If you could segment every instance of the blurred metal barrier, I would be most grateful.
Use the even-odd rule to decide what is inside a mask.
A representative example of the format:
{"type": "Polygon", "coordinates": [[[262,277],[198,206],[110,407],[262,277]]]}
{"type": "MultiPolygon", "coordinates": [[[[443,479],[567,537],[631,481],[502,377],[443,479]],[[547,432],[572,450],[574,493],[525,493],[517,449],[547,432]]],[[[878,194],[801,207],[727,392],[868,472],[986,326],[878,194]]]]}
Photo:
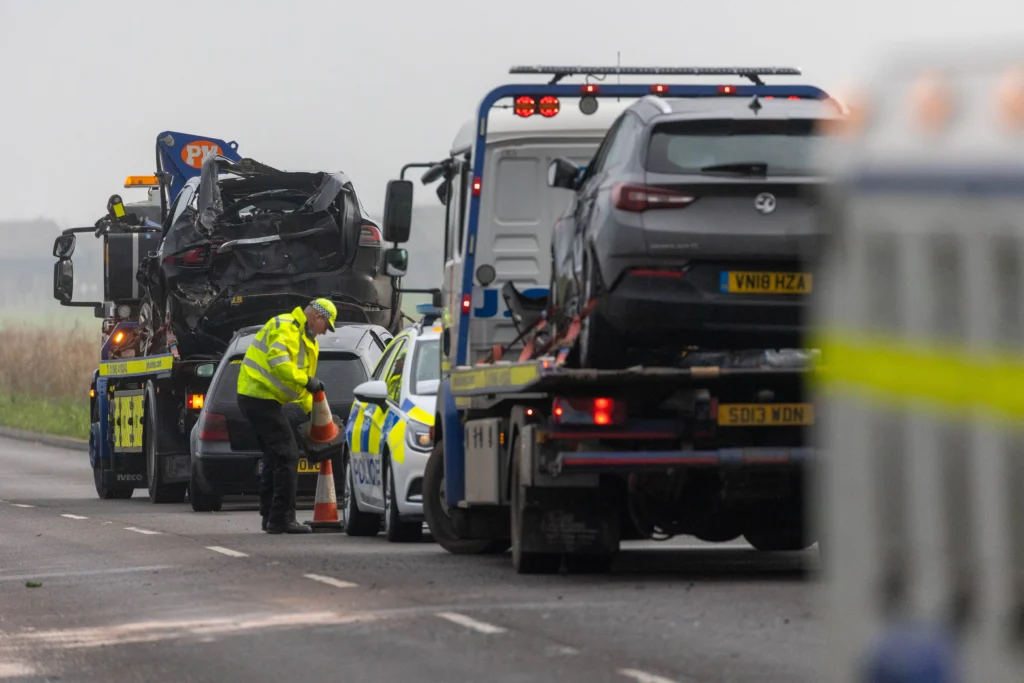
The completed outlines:
{"type": "Polygon", "coordinates": [[[815,381],[821,403],[817,438],[825,451],[817,497],[833,683],[1021,683],[1024,679],[1024,411],[1024,50],[980,49],[903,54],[885,62],[851,106],[850,117],[829,156],[836,183],[826,191],[824,218],[831,233],[816,283],[816,345],[823,353],[815,381]]]}

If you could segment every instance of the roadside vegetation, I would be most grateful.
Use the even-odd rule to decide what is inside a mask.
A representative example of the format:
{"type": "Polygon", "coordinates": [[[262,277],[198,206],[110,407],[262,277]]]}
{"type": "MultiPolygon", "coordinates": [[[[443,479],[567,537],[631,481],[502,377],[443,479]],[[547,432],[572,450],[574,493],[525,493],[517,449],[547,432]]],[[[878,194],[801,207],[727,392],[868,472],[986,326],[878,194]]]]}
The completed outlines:
{"type": "Polygon", "coordinates": [[[99,337],[97,327],[50,328],[8,321],[0,329],[0,425],[30,431],[87,439],[89,428],[89,388],[91,375],[98,358],[99,337]]]}

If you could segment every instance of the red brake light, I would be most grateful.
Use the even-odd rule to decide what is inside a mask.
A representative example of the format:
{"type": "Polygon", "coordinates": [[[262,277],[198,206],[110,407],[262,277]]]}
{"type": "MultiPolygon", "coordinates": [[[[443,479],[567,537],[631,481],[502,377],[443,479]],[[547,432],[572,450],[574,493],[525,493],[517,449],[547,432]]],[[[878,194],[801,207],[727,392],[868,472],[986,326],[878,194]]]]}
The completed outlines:
{"type": "Polygon", "coordinates": [[[626,211],[639,212],[652,209],[671,208],[683,208],[695,201],[696,197],[671,190],[662,188],[627,184],[619,184],[613,188],[613,201],[616,208],[626,211]]]}
{"type": "Polygon", "coordinates": [[[471,295],[469,294],[465,294],[462,299],[461,304],[461,308],[462,314],[469,314],[471,309],[472,304],[471,295]]]}
{"type": "Polygon", "coordinates": [[[605,397],[593,398],[565,398],[557,397],[553,400],[552,411],[554,423],[564,425],[596,425],[600,426],[621,425],[626,421],[626,406],[624,402],[605,397]]]}
{"type": "Polygon", "coordinates": [[[722,85],[718,87],[718,94],[736,94],[736,86],[728,85],[722,85]]]}
{"type": "Polygon", "coordinates": [[[560,103],[556,96],[543,96],[539,102],[539,113],[545,117],[552,117],[558,114],[560,109],[560,103]]]}
{"type": "Polygon", "coordinates": [[[524,117],[532,116],[536,111],[536,103],[533,97],[524,95],[516,98],[514,105],[514,113],[519,116],[524,117]]]}
{"type": "Polygon", "coordinates": [[[647,277],[659,277],[676,278],[683,277],[684,272],[680,270],[654,269],[636,268],[629,271],[632,275],[647,277]]]}
{"type": "Polygon", "coordinates": [[[202,409],[205,399],[205,394],[188,394],[187,397],[186,404],[189,409],[196,410],[202,409]]]}
{"type": "Polygon", "coordinates": [[[663,94],[668,91],[668,86],[663,84],[656,84],[651,86],[651,92],[654,94],[663,94]]]}
{"type": "Polygon", "coordinates": [[[199,439],[206,441],[229,441],[226,416],[220,414],[207,412],[201,414],[199,424],[199,439]]]}
{"type": "Polygon", "coordinates": [[[482,184],[480,177],[474,177],[472,184],[472,193],[474,197],[479,197],[481,192],[482,184]]]}
{"type": "Polygon", "coordinates": [[[175,256],[168,256],[165,260],[171,263],[175,263],[185,265],[203,265],[209,261],[209,249],[206,247],[198,247],[175,256]]]}
{"type": "Polygon", "coordinates": [[[600,89],[598,84],[589,83],[581,85],[580,92],[585,95],[590,94],[594,94],[598,93],[600,89]]]}
{"type": "Polygon", "coordinates": [[[800,100],[800,97],[798,96],[793,95],[788,97],[788,100],[794,101],[796,100],[800,100]]]}
{"type": "Polygon", "coordinates": [[[381,231],[376,226],[370,225],[365,225],[361,227],[358,245],[361,247],[380,248],[382,239],[381,231]]]}

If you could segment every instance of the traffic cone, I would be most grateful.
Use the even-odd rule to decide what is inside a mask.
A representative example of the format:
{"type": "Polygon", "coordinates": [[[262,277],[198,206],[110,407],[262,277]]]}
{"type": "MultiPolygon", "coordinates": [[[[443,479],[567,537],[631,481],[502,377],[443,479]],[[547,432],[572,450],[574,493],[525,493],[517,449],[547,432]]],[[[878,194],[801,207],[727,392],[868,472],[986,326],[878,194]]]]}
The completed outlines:
{"type": "Polygon", "coordinates": [[[331,529],[340,531],[342,527],[339,517],[337,505],[333,474],[332,461],[328,459],[320,463],[318,481],[315,498],[313,519],[306,523],[315,530],[322,529],[331,529]]]}
{"type": "Polygon", "coordinates": [[[309,430],[309,439],[315,443],[325,443],[333,441],[339,435],[339,429],[334,420],[323,391],[319,391],[314,394],[311,415],[311,422],[309,430]]]}

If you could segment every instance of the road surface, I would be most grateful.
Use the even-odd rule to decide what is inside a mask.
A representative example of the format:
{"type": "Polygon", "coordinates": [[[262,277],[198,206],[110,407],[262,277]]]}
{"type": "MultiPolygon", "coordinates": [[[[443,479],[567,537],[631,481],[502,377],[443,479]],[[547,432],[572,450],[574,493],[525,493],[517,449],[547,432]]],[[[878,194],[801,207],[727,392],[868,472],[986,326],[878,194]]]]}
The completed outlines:
{"type": "Polygon", "coordinates": [[[760,554],[744,545],[710,546],[687,540],[626,545],[609,576],[517,576],[508,557],[455,557],[428,541],[411,545],[388,544],[383,538],[356,539],[337,534],[270,536],[262,533],[254,504],[226,504],[223,513],[193,513],[187,505],[151,505],[141,490],[130,501],[100,501],[95,497],[86,453],[0,439],[0,681],[253,683],[258,681],[459,682],[713,683],[809,683],[821,679],[821,628],[816,613],[816,550],[798,554],[760,554]]]}

